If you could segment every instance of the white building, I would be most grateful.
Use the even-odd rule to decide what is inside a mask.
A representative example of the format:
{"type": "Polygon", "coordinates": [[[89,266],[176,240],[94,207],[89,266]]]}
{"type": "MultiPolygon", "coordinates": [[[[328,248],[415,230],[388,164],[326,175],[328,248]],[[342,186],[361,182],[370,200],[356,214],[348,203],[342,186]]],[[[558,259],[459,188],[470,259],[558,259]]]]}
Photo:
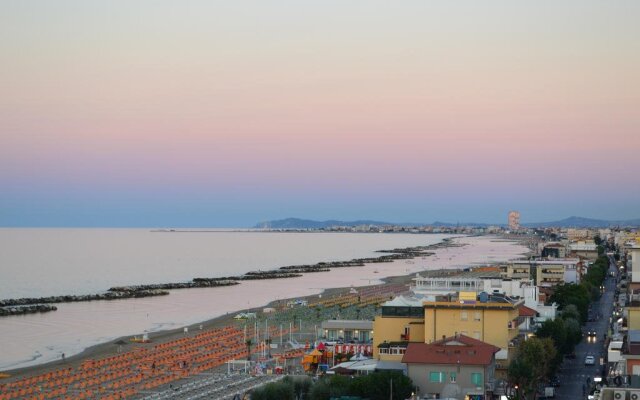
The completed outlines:
{"type": "Polygon", "coordinates": [[[411,289],[416,295],[425,299],[432,298],[438,295],[445,295],[453,292],[468,291],[479,293],[484,292],[491,294],[499,293],[512,298],[520,298],[524,300],[524,305],[537,311],[542,320],[555,319],[557,308],[555,304],[547,306],[543,303],[539,301],[539,292],[538,288],[531,279],[510,279],[488,278],[458,278],[454,277],[444,278],[429,278],[423,277],[417,274],[411,289]]]}

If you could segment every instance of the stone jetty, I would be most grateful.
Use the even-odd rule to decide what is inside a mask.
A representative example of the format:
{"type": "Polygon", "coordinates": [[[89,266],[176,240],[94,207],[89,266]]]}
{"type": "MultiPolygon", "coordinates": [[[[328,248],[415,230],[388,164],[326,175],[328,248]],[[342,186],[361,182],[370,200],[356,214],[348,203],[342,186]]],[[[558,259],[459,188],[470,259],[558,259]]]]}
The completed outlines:
{"type": "Polygon", "coordinates": [[[53,296],[37,298],[24,298],[0,300],[0,307],[10,307],[32,305],[57,303],[78,302],[101,300],[110,300],[132,298],[147,297],[163,295],[169,294],[169,292],[160,290],[133,290],[111,291],[111,290],[104,293],[84,295],[73,295],[53,296]]]}
{"type": "Polygon", "coordinates": [[[0,316],[19,315],[48,312],[57,310],[57,307],[49,304],[34,304],[30,305],[22,305],[12,306],[0,307],[0,316]]]}
{"type": "Polygon", "coordinates": [[[188,282],[149,284],[113,287],[104,293],[85,295],[69,295],[34,298],[25,298],[0,300],[0,316],[17,315],[39,312],[55,311],[57,307],[49,305],[55,303],[78,302],[100,300],[109,300],[135,298],[168,295],[168,290],[181,289],[216,287],[236,285],[245,280],[278,279],[298,277],[305,273],[326,272],[334,268],[362,267],[366,264],[375,263],[386,263],[398,260],[429,256],[433,254],[430,250],[439,248],[456,246],[449,238],[440,243],[427,246],[420,246],[376,251],[384,254],[377,257],[360,258],[344,261],[321,262],[314,264],[284,266],[277,269],[252,271],[240,276],[236,276],[216,278],[195,278],[188,282]]]}

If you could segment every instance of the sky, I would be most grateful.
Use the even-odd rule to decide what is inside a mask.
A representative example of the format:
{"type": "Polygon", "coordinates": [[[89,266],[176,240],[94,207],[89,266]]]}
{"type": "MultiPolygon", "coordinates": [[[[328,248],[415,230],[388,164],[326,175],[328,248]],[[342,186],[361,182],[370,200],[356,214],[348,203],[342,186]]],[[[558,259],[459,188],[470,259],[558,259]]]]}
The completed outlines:
{"type": "Polygon", "coordinates": [[[612,219],[640,218],[640,23],[640,4],[637,0],[601,1],[582,0],[552,1],[312,1],[186,1],[6,0],[0,3],[0,226],[110,226],[245,227],[261,221],[289,217],[350,220],[364,218],[395,222],[505,222],[508,210],[520,210],[523,222],[551,221],[572,215],[612,219]]]}

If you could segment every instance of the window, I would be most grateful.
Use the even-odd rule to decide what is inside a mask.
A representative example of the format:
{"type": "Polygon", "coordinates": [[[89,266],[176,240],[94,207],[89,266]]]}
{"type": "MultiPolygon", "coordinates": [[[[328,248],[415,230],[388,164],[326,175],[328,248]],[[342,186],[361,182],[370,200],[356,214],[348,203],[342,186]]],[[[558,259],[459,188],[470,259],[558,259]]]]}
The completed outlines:
{"type": "Polygon", "coordinates": [[[476,321],[480,321],[481,319],[481,313],[479,312],[475,312],[474,316],[474,320],[476,321]]]}
{"type": "Polygon", "coordinates": [[[483,386],[483,378],[482,373],[472,373],[471,376],[471,380],[474,385],[479,387],[483,386]]]}
{"type": "Polygon", "coordinates": [[[466,321],[468,318],[467,311],[462,311],[461,314],[461,320],[466,321]]]}
{"type": "Polygon", "coordinates": [[[481,338],[481,333],[478,331],[474,331],[474,338],[480,340],[481,338]]]}
{"type": "Polygon", "coordinates": [[[455,372],[451,372],[450,375],[450,382],[452,383],[456,383],[457,373],[455,372]]]}
{"type": "Polygon", "coordinates": [[[380,348],[379,351],[380,354],[389,354],[389,348],[380,348]]]}
{"type": "Polygon", "coordinates": [[[430,382],[435,383],[441,383],[445,381],[446,375],[444,372],[438,372],[430,372],[429,377],[430,382]]]}

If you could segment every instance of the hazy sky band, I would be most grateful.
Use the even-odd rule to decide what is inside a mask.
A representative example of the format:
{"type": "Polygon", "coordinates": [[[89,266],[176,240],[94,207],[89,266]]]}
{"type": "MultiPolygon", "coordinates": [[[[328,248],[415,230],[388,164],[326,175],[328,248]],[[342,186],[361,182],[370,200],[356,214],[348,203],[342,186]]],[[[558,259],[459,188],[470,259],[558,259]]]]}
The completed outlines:
{"type": "Polygon", "coordinates": [[[242,226],[259,220],[294,215],[313,218],[372,218],[396,221],[471,220],[482,222],[502,221],[509,208],[521,209],[524,221],[549,220],[575,214],[611,218],[638,217],[640,126],[640,4],[636,1],[494,2],[356,1],[193,2],[4,1],[0,9],[0,225],[161,225],[242,226]]]}

